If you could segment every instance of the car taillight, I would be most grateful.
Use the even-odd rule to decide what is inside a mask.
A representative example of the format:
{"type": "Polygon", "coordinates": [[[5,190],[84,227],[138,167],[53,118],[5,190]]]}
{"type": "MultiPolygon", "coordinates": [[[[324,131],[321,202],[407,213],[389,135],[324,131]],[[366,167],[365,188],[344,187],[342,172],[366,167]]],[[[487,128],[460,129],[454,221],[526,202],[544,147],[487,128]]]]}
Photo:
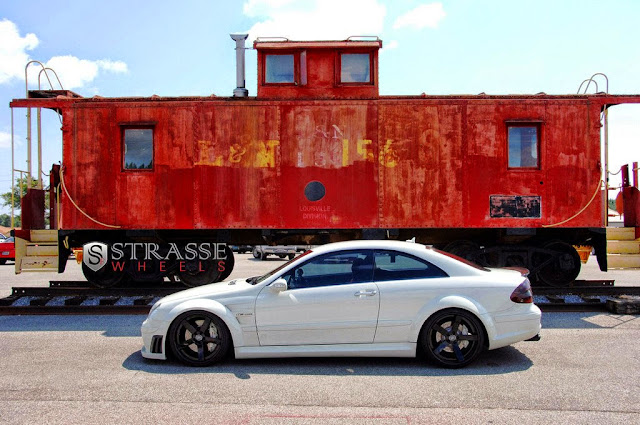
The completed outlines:
{"type": "Polygon", "coordinates": [[[512,293],[510,297],[511,301],[518,303],[533,303],[533,296],[529,280],[525,279],[512,293]]]}

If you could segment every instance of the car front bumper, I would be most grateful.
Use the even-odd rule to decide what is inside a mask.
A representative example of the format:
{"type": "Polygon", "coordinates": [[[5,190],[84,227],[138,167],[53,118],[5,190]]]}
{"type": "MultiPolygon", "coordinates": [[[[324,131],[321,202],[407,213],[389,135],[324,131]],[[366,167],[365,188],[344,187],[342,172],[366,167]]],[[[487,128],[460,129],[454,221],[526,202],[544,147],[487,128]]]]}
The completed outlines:
{"type": "Polygon", "coordinates": [[[141,353],[144,358],[159,360],[167,360],[166,351],[166,326],[164,322],[154,320],[149,316],[142,324],[141,331],[143,342],[143,346],[141,350],[141,353]]]}

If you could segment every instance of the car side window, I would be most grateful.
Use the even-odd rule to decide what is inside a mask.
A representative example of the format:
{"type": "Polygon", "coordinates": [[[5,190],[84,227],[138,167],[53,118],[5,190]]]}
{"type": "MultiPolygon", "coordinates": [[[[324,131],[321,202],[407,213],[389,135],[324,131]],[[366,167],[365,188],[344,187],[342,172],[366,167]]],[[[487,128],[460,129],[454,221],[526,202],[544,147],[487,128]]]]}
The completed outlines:
{"type": "Polygon", "coordinates": [[[401,280],[448,277],[446,273],[436,266],[426,261],[413,256],[395,251],[387,250],[375,251],[375,256],[374,281],[381,281],[401,280]]]}
{"type": "Polygon", "coordinates": [[[293,269],[283,277],[287,282],[290,289],[296,289],[327,286],[341,285],[355,283],[371,282],[373,279],[373,250],[352,250],[328,254],[320,256],[309,261],[300,266],[293,269]]]}

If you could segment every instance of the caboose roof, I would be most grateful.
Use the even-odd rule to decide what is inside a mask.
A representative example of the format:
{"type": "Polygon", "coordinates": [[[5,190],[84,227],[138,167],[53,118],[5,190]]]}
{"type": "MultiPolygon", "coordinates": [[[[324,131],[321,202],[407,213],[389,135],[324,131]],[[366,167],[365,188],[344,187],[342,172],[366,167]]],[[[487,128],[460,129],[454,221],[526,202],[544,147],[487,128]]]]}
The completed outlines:
{"type": "Polygon", "coordinates": [[[301,49],[380,49],[383,41],[374,36],[374,40],[349,39],[341,41],[292,41],[285,38],[281,39],[263,38],[259,38],[254,41],[254,48],[258,50],[278,50],[301,49]]]}

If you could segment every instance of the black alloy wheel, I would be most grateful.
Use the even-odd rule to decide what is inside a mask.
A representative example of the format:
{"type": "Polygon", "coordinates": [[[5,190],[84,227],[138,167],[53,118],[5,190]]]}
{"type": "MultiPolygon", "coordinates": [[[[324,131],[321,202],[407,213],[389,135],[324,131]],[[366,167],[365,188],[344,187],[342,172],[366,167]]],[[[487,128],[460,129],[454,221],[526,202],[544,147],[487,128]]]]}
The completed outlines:
{"type": "Polygon", "coordinates": [[[231,337],[226,325],[214,314],[204,311],[189,311],[177,317],[170,327],[168,335],[171,350],[174,356],[181,362],[191,366],[208,366],[216,363],[223,359],[227,353],[230,346],[231,337]]]}
{"type": "Polygon", "coordinates": [[[463,310],[451,309],[435,313],[424,325],[420,338],[421,347],[429,359],[441,366],[452,368],[457,368],[465,366],[474,361],[484,348],[484,336],[482,324],[474,315],[463,310]]]}

